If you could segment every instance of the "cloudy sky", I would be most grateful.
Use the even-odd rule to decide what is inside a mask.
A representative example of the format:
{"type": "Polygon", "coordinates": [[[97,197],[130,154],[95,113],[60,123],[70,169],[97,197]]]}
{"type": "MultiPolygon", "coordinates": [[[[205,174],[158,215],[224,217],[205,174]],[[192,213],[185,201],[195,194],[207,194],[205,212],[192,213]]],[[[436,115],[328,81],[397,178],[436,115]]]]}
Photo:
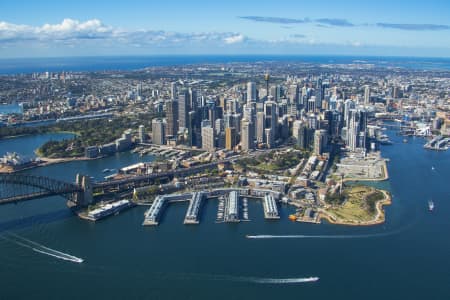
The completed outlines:
{"type": "Polygon", "coordinates": [[[340,1],[305,1],[301,0],[291,1],[280,0],[276,1],[208,1],[150,0],[146,1],[130,0],[117,4],[113,1],[78,0],[74,1],[26,1],[16,0],[0,2],[0,58],[19,57],[123,55],[208,54],[325,54],[358,55],[450,56],[450,1],[442,0],[418,1],[414,0],[340,1]]]}

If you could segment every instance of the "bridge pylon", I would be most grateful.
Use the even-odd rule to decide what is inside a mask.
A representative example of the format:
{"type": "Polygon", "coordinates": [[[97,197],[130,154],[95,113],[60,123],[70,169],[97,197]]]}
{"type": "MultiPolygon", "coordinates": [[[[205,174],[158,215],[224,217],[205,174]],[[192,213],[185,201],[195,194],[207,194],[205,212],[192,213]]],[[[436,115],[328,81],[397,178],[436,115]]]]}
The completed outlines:
{"type": "Polygon", "coordinates": [[[75,194],[75,198],[74,200],[77,206],[81,207],[85,207],[89,205],[93,202],[93,189],[92,182],[90,177],[85,175],[77,174],[76,177],[76,183],[81,189],[81,191],[80,191],[75,194]]]}

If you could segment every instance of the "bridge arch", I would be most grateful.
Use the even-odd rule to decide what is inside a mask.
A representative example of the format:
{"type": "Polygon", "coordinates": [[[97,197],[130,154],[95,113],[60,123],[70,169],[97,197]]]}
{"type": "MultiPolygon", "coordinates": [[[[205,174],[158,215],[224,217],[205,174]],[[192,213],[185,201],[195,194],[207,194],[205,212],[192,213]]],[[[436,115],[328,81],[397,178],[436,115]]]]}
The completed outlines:
{"type": "Polygon", "coordinates": [[[48,177],[24,174],[0,174],[0,204],[14,203],[46,197],[60,195],[67,199],[71,199],[75,193],[82,191],[81,187],[75,184],[62,181],[48,177]]]}

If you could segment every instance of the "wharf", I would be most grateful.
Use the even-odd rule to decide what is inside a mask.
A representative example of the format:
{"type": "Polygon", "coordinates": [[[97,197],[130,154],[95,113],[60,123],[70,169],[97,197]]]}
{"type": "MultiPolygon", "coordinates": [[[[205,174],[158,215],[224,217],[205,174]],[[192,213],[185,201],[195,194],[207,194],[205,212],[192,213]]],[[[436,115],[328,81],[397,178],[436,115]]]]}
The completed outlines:
{"type": "Polygon", "coordinates": [[[203,202],[204,196],[203,192],[196,192],[192,194],[192,195],[186,215],[184,220],[184,224],[199,224],[199,214],[201,206],[203,202]]]}

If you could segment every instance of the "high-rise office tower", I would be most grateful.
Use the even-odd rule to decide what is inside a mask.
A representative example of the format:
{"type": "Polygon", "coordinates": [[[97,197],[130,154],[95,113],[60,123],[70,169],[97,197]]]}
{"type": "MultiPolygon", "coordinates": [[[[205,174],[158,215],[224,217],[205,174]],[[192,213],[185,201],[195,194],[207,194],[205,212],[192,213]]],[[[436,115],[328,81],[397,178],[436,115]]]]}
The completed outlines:
{"type": "Polygon", "coordinates": [[[271,98],[275,101],[278,101],[281,97],[281,86],[279,85],[275,85],[277,86],[272,86],[270,89],[270,91],[269,95],[273,97],[271,98]]]}
{"type": "Polygon", "coordinates": [[[172,99],[172,100],[176,100],[177,98],[177,86],[176,82],[172,82],[171,84],[170,91],[170,95],[172,99]]]}
{"type": "Polygon", "coordinates": [[[264,106],[265,124],[265,129],[269,128],[271,129],[273,134],[274,134],[274,138],[276,138],[275,133],[278,119],[277,118],[277,103],[273,101],[267,101],[264,106]]]}
{"type": "Polygon", "coordinates": [[[138,129],[138,136],[139,140],[141,143],[145,143],[146,142],[146,138],[145,129],[144,125],[140,125],[138,129]]]}
{"type": "Polygon", "coordinates": [[[224,132],[224,120],[219,118],[220,119],[216,119],[214,123],[214,126],[215,132],[218,136],[219,134],[224,132]]]}
{"type": "Polygon", "coordinates": [[[152,140],[153,144],[163,145],[165,144],[165,140],[164,125],[162,120],[160,119],[153,119],[152,122],[152,140]]]}
{"type": "Polygon", "coordinates": [[[323,88],[322,79],[320,78],[318,78],[316,85],[316,99],[317,103],[316,107],[317,109],[321,109],[321,104],[324,97],[323,92],[323,88]]]}
{"type": "Polygon", "coordinates": [[[233,150],[234,148],[237,144],[237,136],[236,129],[233,127],[229,127],[225,129],[225,137],[226,143],[225,141],[225,146],[227,150],[233,150]]]}
{"type": "Polygon", "coordinates": [[[299,88],[297,84],[291,84],[288,91],[289,96],[288,98],[290,102],[290,104],[293,104],[298,105],[299,103],[299,88]]]}
{"type": "Polygon", "coordinates": [[[178,131],[178,102],[174,100],[169,100],[165,102],[165,106],[167,123],[166,137],[175,137],[178,131]]]}
{"type": "Polygon", "coordinates": [[[258,143],[264,143],[265,139],[264,128],[265,130],[265,119],[264,112],[257,112],[256,117],[256,139],[258,143]]]}
{"type": "Polygon", "coordinates": [[[214,129],[210,121],[202,121],[201,133],[202,137],[202,148],[208,151],[213,152],[215,151],[215,134],[214,129]]]}
{"type": "Polygon", "coordinates": [[[178,96],[178,119],[179,129],[182,129],[187,128],[187,124],[188,112],[190,111],[189,102],[190,102],[189,98],[189,94],[187,90],[182,90],[178,96]]]}
{"type": "Polygon", "coordinates": [[[264,132],[265,134],[266,145],[268,148],[272,148],[274,145],[274,137],[273,130],[270,128],[266,128],[264,132]]]}
{"type": "Polygon", "coordinates": [[[314,133],[314,154],[319,155],[320,155],[323,153],[327,146],[327,131],[325,130],[319,129],[321,130],[316,130],[314,133]]]}
{"type": "Polygon", "coordinates": [[[254,132],[253,125],[248,119],[244,118],[243,118],[241,122],[241,146],[243,151],[248,151],[252,149],[254,149],[254,132]]]}
{"type": "Polygon", "coordinates": [[[252,102],[256,102],[256,86],[255,82],[248,82],[247,85],[247,104],[250,104],[252,102]]]}
{"type": "Polygon", "coordinates": [[[189,106],[190,110],[195,111],[196,111],[199,105],[198,104],[198,96],[196,90],[189,88],[189,106]]]}
{"type": "Polygon", "coordinates": [[[365,106],[369,105],[370,101],[370,89],[369,85],[366,85],[364,91],[364,104],[365,106]]]}

